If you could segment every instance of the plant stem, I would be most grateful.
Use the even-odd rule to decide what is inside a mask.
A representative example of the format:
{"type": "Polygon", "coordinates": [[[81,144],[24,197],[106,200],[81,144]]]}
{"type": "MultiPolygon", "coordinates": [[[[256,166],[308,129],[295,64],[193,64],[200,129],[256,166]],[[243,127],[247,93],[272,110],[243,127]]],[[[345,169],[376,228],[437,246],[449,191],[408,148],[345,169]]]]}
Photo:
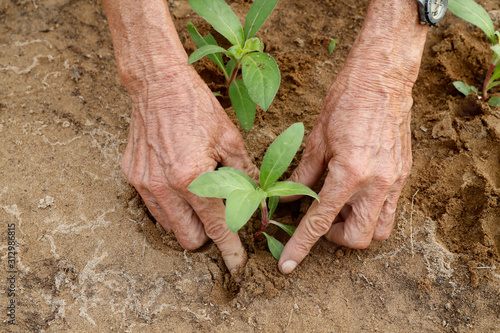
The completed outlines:
{"type": "Polygon", "coordinates": [[[228,79],[226,94],[226,97],[229,91],[229,88],[230,84],[234,81],[238,72],[239,68],[240,67],[238,63],[236,63],[231,76],[229,80],[228,79]]]}
{"type": "Polygon", "coordinates": [[[261,210],[261,218],[262,222],[261,229],[255,234],[254,238],[255,240],[264,232],[267,227],[269,223],[268,214],[268,210],[266,202],[266,199],[263,199],[260,206],[261,210]]]}
{"type": "Polygon", "coordinates": [[[485,79],[483,86],[482,94],[483,98],[484,101],[488,101],[489,97],[487,93],[490,82],[491,77],[494,72],[497,65],[491,63],[485,79]]]}

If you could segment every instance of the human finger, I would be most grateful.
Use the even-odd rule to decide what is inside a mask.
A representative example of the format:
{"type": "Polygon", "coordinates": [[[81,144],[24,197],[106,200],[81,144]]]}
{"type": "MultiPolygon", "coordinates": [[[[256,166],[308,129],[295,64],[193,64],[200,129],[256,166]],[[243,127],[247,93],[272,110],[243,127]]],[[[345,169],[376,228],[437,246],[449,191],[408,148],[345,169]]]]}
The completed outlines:
{"type": "Polygon", "coordinates": [[[173,183],[169,182],[167,177],[163,173],[163,168],[160,164],[157,155],[151,153],[149,156],[149,166],[147,173],[147,188],[151,193],[166,216],[172,231],[173,231],[179,243],[184,249],[193,250],[198,248],[204,244],[208,239],[200,220],[187,201],[182,197],[184,184],[185,175],[177,175],[177,177],[173,177],[173,183]]]}
{"type": "Polygon", "coordinates": [[[349,204],[352,209],[345,219],[343,223],[334,224],[325,236],[328,240],[339,245],[345,246],[356,249],[364,249],[371,243],[378,220],[383,206],[387,196],[387,185],[381,185],[375,183],[355,195],[349,204]]]}
{"type": "Polygon", "coordinates": [[[149,211],[156,221],[162,226],[165,231],[171,231],[171,225],[164,211],[154,196],[147,189],[143,188],[138,189],[136,188],[137,191],[143,200],[147,207],[149,211]]]}
{"type": "Polygon", "coordinates": [[[407,120],[401,125],[400,130],[401,136],[400,134],[401,141],[397,140],[397,143],[401,142],[400,147],[401,160],[402,166],[401,165],[402,171],[400,176],[396,183],[392,187],[387,196],[387,199],[382,208],[373,237],[374,240],[384,240],[389,237],[393,227],[397,205],[405,182],[409,175],[412,163],[411,138],[409,125],[410,115],[408,115],[407,120]]]}
{"type": "Polygon", "coordinates": [[[199,218],[190,205],[186,200],[170,189],[165,188],[161,193],[156,192],[156,197],[169,222],[170,227],[180,245],[185,249],[189,250],[193,250],[197,249],[208,241],[208,237],[199,218]]]}
{"type": "Polygon", "coordinates": [[[170,224],[166,215],[153,194],[148,190],[149,174],[149,168],[148,163],[149,157],[149,153],[144,144],[135,139],[138,131],[131,127],[129,135],[129,141],[122,159],[122,170],[129,181],[134,187],[139,194],[146,205],[149,211],[155,219],[165,230],[169,231],[171,228],[170,224]]]}
{"type": "Polygon", "coordinates": [[[335,218],[332,224],[332,228],[334,224],[342,222],[346,222],[345,221],[352,210],[352,207],[346,204],[342,208],[339,213],[335,218]]]}
{"type": "Polygon", "coordinates": [[[321,203],[316,202],[315,200],[301,221],[297,229],[292,237],[285,246],[279,261],[279,267],[283,274],[289,274],[305,257],[318,239],[327,233],[339,212],[351,195],[351,188],[346,186],[342,180],[344,176],[335,170],[331,170],[326,179],[322,190],[319,195],[321,203]]]}
{"type": "Polygon", "coordinates": [[[246,254],[239,237],[237,233],[232,233],[229,229],[225,221],[225,208],[221,199],[200,197],[193,194],[187,197],[188,201],[204,225],[204,229],[208,237],[214,241],[220,251],[223,258],[228,269],[232,273],[240,267],[244,266],[246,262],[246,254]]]}
{"type": "Polygon", "coordinates": [[[373,240],[379,241],[386,240],[390,235],[394,224],[395,214],[398,202],[401,192],[401,187],[399,186],[389,193],[387,199],[384,204],[381,210],[377,224],[375,228],[373,236],[373,240]]]}

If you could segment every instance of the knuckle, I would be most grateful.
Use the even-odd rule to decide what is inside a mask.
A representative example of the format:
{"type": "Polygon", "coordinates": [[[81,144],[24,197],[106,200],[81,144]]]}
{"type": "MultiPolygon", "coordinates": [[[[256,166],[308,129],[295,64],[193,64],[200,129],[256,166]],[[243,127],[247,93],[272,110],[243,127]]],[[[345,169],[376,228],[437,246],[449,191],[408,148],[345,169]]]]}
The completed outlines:
{"type": "Polygon", "coordinates": [[[140,187],[142,188],[144,184],[143,185],[142,177],[138,172],[134,172],[130,174],[128,178],[130,183],[135,187],[137,188],[140,187]]]}
{"type": "Polygon", "coordinates": [[[379,182],[382,187],[390,187],[396,183],[400,177],[399,173],[395,168],[388,170],[377,177],[379,182]]]}
{"type": "Polygon", "coordinates": [[[173,189],[183,192],[187,191],[188,186],[202,173],[200,172],[195,172],[192,168],[178,167],[173,170],[173,177],[170,181],[173,189]]]}
{"type": "Polygon", "coordinates": [[[241,135],[235,130],[229,130],[224,132],[224,137],[226,141],[227,142],[231,143],[234,147],[239,148],[244,148],[244,144],[241,135]]]}
{"type": "Polygon", "coordinates": [[[306,222],[305,227],[306,237],[313,243],[328,232],[331,226],[333,219],[329,219],[328,217],[324,216],[316,216],[311,218],[306,222]]]}
{"type": "Polygon", "coordinates": [[[129,171],[127,175],[126,173],[125,175],[131,185],[139,191],[141,191],[147,188],[149,188],[148,187],[144,179],[144,177],[143,173],[139,170],[133,169],[135,170],[129,171]]]}
{"type": "Polygon", "coordinates": [[[159,196],[165,192],[167,188],[166,184],[160,180],[152,179],[148,182],[147,187],[152,194],[156,196],[159,196]]]}
{"type": "Polygon", "coordinates": [[[300,255],[304,257],[308,255],[310,251],[310,250],[314,244],[314,241],[307,240],[306,242],[299,242],[295,243],[294,251],[300,255]]]}
{"type": "Polygon", "coordinates": [[[215,242],[218,243],[226,239],[230,236],[230,231],[225,224],[225,222],[212,221],[210,222],[205,222],[204,226],[207,236],[215,242]]]}
{"type": "Polygon", "coordinates": [[[364,238],[352,237],[346,240],[346,246],[347,246],[353,249],[365,249],[370,245],[371,241],[371,237],[369,238],[364,238]]]}
{"type": "Polygon", "coordinates": [[[367,163],[358,163],[354,164],[350,163],[346,168],[347,174],[349,178],[353,182],[357,185],[366,184],[364,183],[368,182],[371,176],[371,173],[367,163]]]}
{"type": "Polygon", "coordinates": [[[390,237],[391,233],[391,229],[390,228],[387,230],[385,230],[381,232],[377,233],[373,236],[373,240],[378,241],[382,241],[386,240],[390,237]]]}
{"type": "Polygon", "coordinates": [[[368,211],[362,210],[358,210],[356,214],[356,219],[350,223],[353,223],[347,231],[345,237],[346,246],[355,249],[364,249],[369,246],[374,235],[375,229],[374,227],[376,222],[369,218],[368,211]]]}
{"type": "Polygon", "coordinates": [[[203,231],[199,229],[194,227],[186,228],[185,225],[177,225],[176,227],[172,228],[177,240],[182,247],[187,250],[195,250],[202,246],[206,241],[207,239],[203,231]]]}
{"type": "Polygon", "coordinates": [[[304,166],[301,166],[295,169],[290,178],[290,180],[296,182],[300,182],[300,180],[305,179],[312,173],[310,169],[312,168],[308,165],[304,166]]]}
{"type": "Polygon", "coordinates": [[[190,238],[185,238],[179,237],[177,239],[182,248],[192,251],[197,249],[203,245],[204,243],[203,241],[197,238],[194,239],[190,238]]]}

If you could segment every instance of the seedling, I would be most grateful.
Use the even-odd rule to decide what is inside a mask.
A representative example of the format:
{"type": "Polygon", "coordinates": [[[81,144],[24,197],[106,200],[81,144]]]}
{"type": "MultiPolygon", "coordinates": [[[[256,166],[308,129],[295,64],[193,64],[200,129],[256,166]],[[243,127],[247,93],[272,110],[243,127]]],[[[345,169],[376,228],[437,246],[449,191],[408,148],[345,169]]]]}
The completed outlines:
{"type": "Polygon", "coordinates": [[[338,39],[334,39],[330,38],[330,41],[328,49],[330,54],[333,53],[334,50],[336,46],[339,41],[338,39]]]}
{"type": "Polygon", "coordinates": [[[243,27],[238,18],[224,0],[188,0],[194,11],[206,20],[217,31],[233,45],[226,50],[219,46],[211,34],[202,37],[192,23],[188,23],[188,30],[194,42],[199,48],[190,55],[188,63],[193,63],[206,56],[218,66],[224,74],[226,81],[228,94],[239,121],[242,126],[246,131],[250,130],[254,122],[256,111],[256,104],[260,106],[263,110],[267,111],[279,88],[281,77],[277,62],[268,54],[263,52],[265,44],[257,37],[253,37],[264,23],[276,5],[279,0],[255,0],[248,13],[243,27]],[[236,79],[241,68],[242,79],[236,79]],[[227,64],[222,55],[228,56],[227,64]]]}
{"type": "Polygon", "coordinates": [[[500,37],[500,32],[494,29],[494,25],[490,17],[484,8],[472,0],[449,0],[449,9],[453,14],[478,27],[483,30],[492,43],[493,56],[483,84],[482,91],[478,92],[477,88],[466,84],[460,81],[456,81],[453,83],[456,88],[466,96],[472,93],[479,95],[483,99],[488,102],[490,106],[500,107],[500,96],[489,96],[488,91],[496,86],[500,85],[500,37]]]}
{"type": "Polygon", "coordinates": [[[191,192],[203,197],[213,197],[226,199],[225,219],[230,230],[235,233],[246,224],[256,210],[260,207],[262,224],[260,230],[254,235],[256,240],[262,233],[266,237],[268,246],[274,258],[278,260],[284,247],[283,244],[265,232],[270,223],[276,225],[292,236],[296,228],[270,220],[278,204],[279,196],[300,195],[308,195],[319,201],[318,195],[309,188],[301,184],[288,181],[277,181],[288,167],[299,148],[304,135],[304,127],[302,123],[295,123],[282,133],[269,147],[262,162],[260,173],[260,187],[250,177],[238,169],[227,167],[222,167],[215,171],[205,173],[201,175],[190,184],[188,188],[191,192]]]}

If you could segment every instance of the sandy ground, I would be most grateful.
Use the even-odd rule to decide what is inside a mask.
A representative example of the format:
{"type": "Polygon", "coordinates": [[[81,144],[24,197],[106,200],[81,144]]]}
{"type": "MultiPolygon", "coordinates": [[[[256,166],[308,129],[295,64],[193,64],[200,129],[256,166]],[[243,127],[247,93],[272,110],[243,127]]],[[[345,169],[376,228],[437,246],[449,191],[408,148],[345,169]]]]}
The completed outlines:
{"type": "MultiPolygon", "coordinates": [[[[463,98],[450,83],[458,79],[479,86],[490,54],[483,33],[449,14],[439,28],[430,30],[420,76],[415,88],[412,124],[414,167],[400,200],[395,227],[390,239],[362,251],[338,248],[322,239],[293,275],[282,276],[262,243],[252,244],[253,225],[241,232],[250,256],[241,287],[232,283],[215,246],[211,242],[196,252],[183,251],[172,236],[161,230],[151,221],[139,196],[121,173],[120,162],[126,143],[131,108],[129,99],[117,76],[111,41],[102,7],[99,1],[49,0],[0,0],[0,258],[0,303],[2,307],[0,332],[335,332],[500,332],[500,108],[491,108],[475,100],[463,98]],[[11,236],[15,233],[16,258],[9,262],[9,225],[11,236]],[[15,325],[9,325],[8,307],[15,300],[15,325]],[[12,285],[16,296],[8,295],[12,285]]],[[[266,114],[259,110],[254,128],[243,137],[257,165],[269,143],[291,123],[303,120],[309,132],[331,80],[340,69],[361,26],[368,2],[282,0],[260,34],[281,67],[283,80],[278,97],[266,114]],[[341,39],[332,56],[327,51],[329,38],[341,39]]],[[[168,1],[181,39],[189,53],[196,49],[187,32],[186,21],[192,21],[206,34],[210,27],[191,11],[186,1],[168,1]]],[[[307,199],[280,207],[276,215],[280,221],[296,225],[311,201],[307,199]]],[[[195,66],[215,91],[223,81],[215,66],[203,61],[195,66]]],[[[230,1],[232,8],[243,18],[250,5],[244,0],[230,1]]],[[[481,1],[498,18],[498,0],[481,1]]],[[[231,107],[226,111],[235,120],[231,107]]]]}

